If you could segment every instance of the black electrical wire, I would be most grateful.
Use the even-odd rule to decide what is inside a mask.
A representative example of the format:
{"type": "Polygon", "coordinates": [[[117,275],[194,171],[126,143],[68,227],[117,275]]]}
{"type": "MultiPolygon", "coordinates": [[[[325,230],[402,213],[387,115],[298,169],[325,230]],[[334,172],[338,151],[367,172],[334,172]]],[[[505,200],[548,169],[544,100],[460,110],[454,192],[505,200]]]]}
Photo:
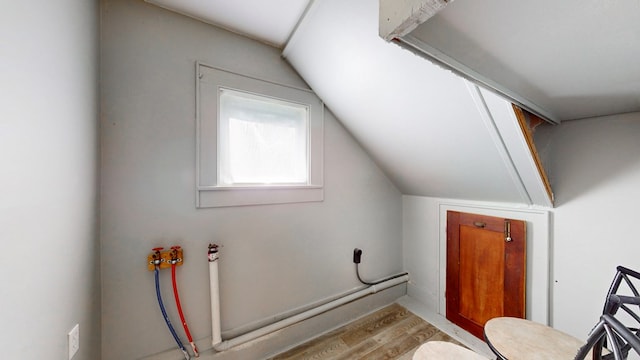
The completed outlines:
{"type": "Polygon", "coordinates": [[[364,281],[361,277],[359,273],[359,263],[357,262],[355,263],[356,273],[357,277],[360,282],[366,285],[372,286],[397,278],[407,275],[409,274],[406,272],[394,275],[391,276],[377,281],[371,282],[364,281]]]}

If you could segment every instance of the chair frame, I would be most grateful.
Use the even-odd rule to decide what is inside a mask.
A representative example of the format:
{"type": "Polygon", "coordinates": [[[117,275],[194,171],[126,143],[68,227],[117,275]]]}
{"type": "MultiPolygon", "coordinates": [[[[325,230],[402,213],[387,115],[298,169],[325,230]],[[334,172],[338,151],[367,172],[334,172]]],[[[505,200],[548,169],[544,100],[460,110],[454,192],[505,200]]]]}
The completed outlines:
{"type": "MultiPolygon", "coordinates": [[[[618,294],[620,287],[624,282],[633,295],[633,297],[640,298],[640,293],[633,282],[640,282],[640,273],[623,266],[616,266],[617,272],[608,291],[603,310],[603,315],[608,314],[615,315],[619,309],[622,309],[640,324],[640,319],[637,314],[630,309],[627,304],[637,306],[640,313],[640,305],[629,296],[618,294]]],[[[608,338],[604,336],[594,350],[594,359],[600,359],[607,360],[614,359],[614,353],[602,355],[602,348],[607,348],[608,338]]],[[[630,348],[628,344],[622,348],[625,360],[628,355],[630,348]]],[[[638,336],[638,326],[629,328],[638,336]]]]}
{"type": "Polygon", "coordinates": [[[610,314],[606,314],[601,316],[600,320],[592,331],[585,345],[580,348],[574,360],[584,360],[591,349],[593,349],[593,359],[601,359],[608,358],[611,354],[611,358],[617,360],[623,360],[627,358],[629,350],[633,349],[640,355],[640,338],[632,331],[610,314]],[[604,338],[608,339],[610,354],[601,357],[603,341],[604,338]]]}
{"type": "Polygon", "coordinates": [[[640,282],[640,273],[619,265],[606,297],[602,316],[590,334],[586,344],[580,349],[575,359],[584,359],[589,351],[593,350],[593,360],[619,360],[626,359],[630,350],[634,349],[640,355],[640,312],[640,293],[633,281],[640,282]],[[621,309],[639,324],[634,327],[626,326],[614,316],[621,309]],[[623,282],[627,285],[633,296],[622,295],[618,293],[623,282]],[[611,353],[603,354],[603,349],[611,350],[611,353]],[[638,312],[632,311],[637,306],[638,312]]]}
{"type": "Polygon", "coordinates": [[[640,273],[628,268],[621,266],[617,266],[617,271],[607,294],[603,310],[603,314],[607,314],[611,313],[611,307],[612,305],[610,300],[612,295],[617,295],[623,280],[632,292],[635,297],[640,297],[640,293],[636,287],[633,283],[632,278],[640,283],[640,273]]]}

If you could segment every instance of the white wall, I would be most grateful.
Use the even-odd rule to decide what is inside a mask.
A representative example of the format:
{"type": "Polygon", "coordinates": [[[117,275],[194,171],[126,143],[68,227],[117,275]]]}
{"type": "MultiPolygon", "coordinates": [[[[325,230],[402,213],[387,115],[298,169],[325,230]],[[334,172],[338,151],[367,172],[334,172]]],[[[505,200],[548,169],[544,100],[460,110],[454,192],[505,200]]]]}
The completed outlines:
{"type": "MultiPolygon", "coordinates": [[[[193,337],[206,340],[211,337],[206,248],[211,241],[222,244],[220,267],[222,320],[223,332],[358,287],[351,256],[354,246],[364,249],[362,272],[367,278],[377,278],[402,270],[402,210],[400,193],[329,111],[325,111],[325,201],[318,203],[202,209],[195,209],[195,62],[199,61],[254,76],[298,86],[307,86],[281,57],[279,50],[140,1],[122,0],[103,0],[102,5],[102,180],[101,223],[103,299],[103,359],[131,359],[156,353],[176,347],[156,305],[152,272],[146,271],[146,258],[152,247],[179,244],[185,249],[185,264],[178,269],[182,300],[193,337]]],[[[170,272],[163,271],[163,290],[171,305],[170,272]]],[[[175,311],[170,310],[171,319],[176,319],[175,311]]]]}
{"type": "Polygon", "coordinates": [[[80,326],[80,349],[74,360],[100,358],[100,305],[99,246],[97,238],[98,172],[98,1],[76,0],[51,2],[10,2],[3,4],[0,14],[0,171],[0,239],[2,246],[0,269],[3,279],[0,288],[1,358],[6,359],[67,359],[67,334],[77,322],[80,326]]]}
{"type": "Polygon", "coordinates": [[[544,128],[545,133],[536,135],[543,137],[541,142],[551,147],[545,150],[552,186],[556,195],[556,207],[553,211],[553,319],[553,325],[580,337],[585,337],[601,312],[604,298],[618,264],[640,270],[638,254],[640,247],[636,227],[638,220],[638,203],[640,199],[640,112],[621,115],[566,122],[556,127],[544,128]]]}

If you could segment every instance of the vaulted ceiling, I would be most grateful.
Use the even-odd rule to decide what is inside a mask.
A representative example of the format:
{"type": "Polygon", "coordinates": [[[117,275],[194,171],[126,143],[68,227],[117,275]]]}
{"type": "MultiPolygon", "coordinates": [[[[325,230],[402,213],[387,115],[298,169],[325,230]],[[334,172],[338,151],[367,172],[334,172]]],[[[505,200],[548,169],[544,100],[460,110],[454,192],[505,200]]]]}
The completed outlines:
{"type": "MultiPolygon", "coordinates": [[[[267,1],[253,0],[236,1],[212,0],[147,0],[153,3],[245,35],[283,49],[283,55],[320,97],[328,107],[394,181],[403,194],[542,205],[550,204],[540,199],[539,180],[527,170],[530,166],[527,159],[521,159],[522,142],[509,123],[516,120],[508,112],[509,102],[488,91],[482,90],[453,72],[393,43],[387,42],[378,36],[378,0],[267,1]]],[[[617,92],[626,87],[638,90],[640,81],[620,85],[622,78],[616,76],[617,82],[601,89],[597,83],[607,76],[584,74],[589,79],[579,86],[562,84],[563,73],[546,74],[544,81],[554,78],[558,85],[555,92],[546,91],[543,96],[565,106],[563,100],[574,100],[574,104],[584,103],[584,94],[611,91],[610,98],[617,99],[617,92]]],[[[457,0],[446,8],[433,18],[435,24],[444,23],[442,28],[418,28],[418,32],[427,34],[442,43],[447,43],[447,33],[466,34],[463,26],[469,14],[464,15],[464,5],[479,7],[463,0],[457,0]]],[[[559,54],[546,53],[544,57],[526,63],[572,64],[583,69],[581,60],[602,52],[593,44],[593,51],[582,58],[568,59],[559,54]]],[[[494,22],[514,22],[513,16],[484,14],[479,10],[473,13],[475,25],[482,27],[494,22]]],[[[554,29],[554,22],[548,21],[539,30],[546,42],[554,40],[553,32],[564,33],[568,24],[554,29]]],[[[562,117],[584,116],[568,107],[557,113],[562,117]]],[[[615,103],[606,112],[634,108],[615,103]]],[[[527,9],[536,10],[538,1],[528,1],[527,9]]],[[[518,39],[507,38],[507,46],[519,45],[518,39]]],[[[634,45],[637,38],[627,34],[627,41],[634,45]]],[[[633,80],[640,66],[629,70],[633,80]]],[[[532,20],[526,15],[517,13],[521,20],[532,20]]],[[[604,103],[608,94],[602,94],[598,103],[604,103]]],[[[486,29],[484,36],[491,36],[493,32],[486,29]]],[[[576,44],[567,43],[568,47],[578,48],[576,44]]],[[[518,73],[518,69],[507,68],[510,72],[518,73]]],[[[513,36],[523,33],[513,30],[513,36]]],[[[497,56],[509,49],[501,49],[497,56]]],[[[503,66],[500,61],[493,66],[503,66]]],[[[563,18],[554,14],[553,19],[563,18]]]]}
{"type": "Polygon", "coordinates": [[[378,24],[378,5],[376,1],[363,0],[351,1],[323,1],[315,3],[283,51],[285,57],[391,177],[404,194],[523,203],[531,201],[520,193],[520,185],[511,172],[511,164],[505,162],[503,151],[497,145],[493,132],[494,125],[486,122],[472,93],[475,87],[463,79],[377,36],[378,24]]]}
{"type": "Polygon", "coordinates": [[[640,67],[637,60],[640,56],[640,2],[627,0],[546,0],[526,1],[488,0],[478,1],[459,0],[448,2],[445,8],[420,25],[401,40],[415,45],[434,59],[496,85],[519,98],[548,118],[556,122],[567,120],[608,115],[640,110],[640,67]]]}

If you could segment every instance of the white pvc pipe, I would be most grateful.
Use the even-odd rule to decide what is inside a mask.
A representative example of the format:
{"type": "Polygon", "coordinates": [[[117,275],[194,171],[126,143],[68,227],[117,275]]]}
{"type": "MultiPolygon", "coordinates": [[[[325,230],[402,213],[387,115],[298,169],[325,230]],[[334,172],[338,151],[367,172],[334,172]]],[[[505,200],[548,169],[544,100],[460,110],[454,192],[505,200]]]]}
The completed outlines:
{"type": "Polygon", "coordinates": [[[391,279],[382,283],[370,286],[364,289],[319,306],[269,325],[231,339],[216,343],[214,339],[214,349],[217,351],[225,351],[235,346],[240,345],[268,334],[333,309],[345,304],[363,297],[408,281],[409,279],[408,275],[404,275],[399,277],[391,279]]]}
{"type": "Polygon", "coordinates": [[[235,328],[222,331],[222,337],[225,339],[229,339],[234,338],[271,324],[296,315],[333,301],[342,297],[347,296],[360,291],[366,287],[361,286],[360,287],[352,289],[346,292],[334,295],[293,309],[289,309],[281,313],[264,318],[235,328]]]}
{"type": "Polygon", "coordinates": [[[218,344],[222,342],[221,334],[220,315],[219,293],[218,270],[218,246],[214,244],[209,246],[208,255],[209,266],[210,284],[211,310],[212,318],[212,344],[214,347],[218,344]]]}

